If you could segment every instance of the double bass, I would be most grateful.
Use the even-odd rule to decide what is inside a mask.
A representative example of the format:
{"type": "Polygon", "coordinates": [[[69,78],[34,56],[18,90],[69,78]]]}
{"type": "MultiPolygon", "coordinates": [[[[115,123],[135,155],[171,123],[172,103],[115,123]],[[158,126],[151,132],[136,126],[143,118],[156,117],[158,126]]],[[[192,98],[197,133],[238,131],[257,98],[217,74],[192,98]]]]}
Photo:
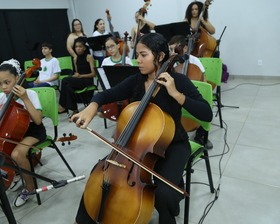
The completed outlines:
{"type": "MultiPolygon", "coordinates": [[[[120,47],[120,55],[121,53],[122,55],[125,50],[125,55],[128,56],[129,50],[129,48],[126,44],[124,47],[124,40],[123,40],[119,38],[116,39],[119,41],[120,47]]],[[[116,37],[114,32],[112,23],[111,22],[110,13],[108,9],[105,10],[107,11],[105,11],[109,18],[107,19],[109,24],[110,31],[114,38],[115,37],[116,37]]],[[[108,56],[110,56],[109,54],[108,56]]]]}
{"type": "MultiPolygon", "coordinates": [[[[136,57],[136,46],[138,42],[140,35],[140,25],[141,21],[139,19],[137,29],[134,40],[133,39],[134,43],[134,47],[133,50],[132,59],[135,59],[136,57]]],[[[139,11],[139,14],[143,16],[144,15],[147,13],[147,8],[150,4],[151,1],[149,0],[144,0],[145,4],[143,6],[139,11]]]]}
{"type": "MultiPolygon", "coordinates": [[[[10,156],[12,152],[16,145],[8,141],[11,140],[17,142],[21,141],[29,126],[30,121],[30,117],[28,111],[26,111],[22,105],[18,103],[13,100],[15,95],[12,91],[8,97],[6,103],[1,107],[0,114],[0,135],[1,139],[8,139],[6,140],[0,140],[0,150],[10,156]]],[[[33,71],[38,70],[41,64],[40,59],[33,59],[32,63],[34,66],[28,68],[25,72],[25,74],[21,75],[16,85],[21,85],[25,77],[26,78],[31,77],[33,71]]],[[[1,173],[5,174],[3,178],[6,190],[11,184],[15,173],[12,169],[5,167],[1,167],[1,173]]],[[[6,162],[12,163],[12,161],[6,156],[6,162]]]]}
{"type": "Polygon", "coordinates": [[[201,12],[199,17],[197,25],[195,29],[195,34],[197,37],[194,47],[193,51],[190,53],[194,56],[199,57],[212,57],[213,54],[216,48],[217,42],[215,38],[207,32],[207,30],[202,27],[201,26],[201,19],[203,16],[206,9],[208,9],[209,6],[213,0],[206,0],[204,4],[201,12]]]}
{"type": "MultiPolygon", "coordinates": [[[[112,147],[113,149],[106,159],[100,161],[92,172],[86,185],[84,193],[84,204],[88,214],[95,222],[103,224],[111,224],[116,222],[124,224],[133,224],[131,223],[143,224],[148,223],[152,214],[154,207],[154,194],[155,186],[152,180],[152,175],[163,181],[173,188],[178,190],[181,194],[188,195],[184,190],[180,189],[157,174],[152,170],[158,156],[163,156],[165,150],[172,140],[175,132],[175,126],[174,121],[171,116],[162,111],[158,106],[150,102],[151,97],[154,96],[159,84],[154,80],[140,102],[135,102],[128,105],[122,112],[119,118],[114,136],[115,142],[116,143],[112,144],[88,128],[88,130],[112,147]]],[[[173,64],[168,60],[162,66],[155,79],[168,68],[172,68],[173,64]]]]}

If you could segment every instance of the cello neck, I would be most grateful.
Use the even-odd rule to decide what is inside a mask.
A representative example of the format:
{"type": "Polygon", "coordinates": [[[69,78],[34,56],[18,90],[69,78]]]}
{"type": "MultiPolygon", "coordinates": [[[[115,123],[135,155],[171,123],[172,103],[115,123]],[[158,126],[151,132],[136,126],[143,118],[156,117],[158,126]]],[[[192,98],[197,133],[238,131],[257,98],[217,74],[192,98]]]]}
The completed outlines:
{"type": "Polygon", "coordinates": [[[123,34],[125,35],[124,40],[124,45],[122,57],[122,66],[126,65],[126,53],[127,39],[128,34],[127,31],[123,34]]]}
{"type": "Polygon", "coordinates": [[[201,24],[201,19],[204,15],[206,8],[207,10],[209,6],[213,0],[206,0],[204,4],[203,5],[201,12],[199,16],[198,21],[196,28],[196,31],[197,33],[201,24]]]}
{"type": "Polygon", "coordinates": [[[115,36],[113,28],[111,21],[111,18],[109,17],[111,17],[108,9],[104,12],[106,12],[109,18],[107,18],[107,20],[109,24],[110,31],[113,36],[114,38],[115,36]]]}
{"type": "MultiPolygon", "coordinates": [[[[11,91],[7,99],[7,100],[4,105],[0,111],[0,121],[1,121],[5,114],[7,110],[15,95],[12,91],[11,91]]],[[[25,77],[25,73],[21,75],[16,85],[21,85],[25,77]]]]}

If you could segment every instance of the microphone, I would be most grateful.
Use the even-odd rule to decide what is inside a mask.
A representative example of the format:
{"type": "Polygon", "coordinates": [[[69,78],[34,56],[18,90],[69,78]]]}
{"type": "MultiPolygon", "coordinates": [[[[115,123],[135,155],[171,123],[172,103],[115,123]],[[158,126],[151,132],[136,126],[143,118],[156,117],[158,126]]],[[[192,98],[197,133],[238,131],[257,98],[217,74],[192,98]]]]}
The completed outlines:
{"type": "Polygon", "coordinates": [[[28,195],[33,195],[41,192],[50,190],[54,188],[57,188],[65,186],[67,184],[75,182],[80,180],[85,179],[85,175],[81,175],[83,176],[79,176],[68,180],[61,180],[57,182],[55,181],[56,182],[52,185],[45,186],[41,188],[36,189],[28,193],[28,195]]]}

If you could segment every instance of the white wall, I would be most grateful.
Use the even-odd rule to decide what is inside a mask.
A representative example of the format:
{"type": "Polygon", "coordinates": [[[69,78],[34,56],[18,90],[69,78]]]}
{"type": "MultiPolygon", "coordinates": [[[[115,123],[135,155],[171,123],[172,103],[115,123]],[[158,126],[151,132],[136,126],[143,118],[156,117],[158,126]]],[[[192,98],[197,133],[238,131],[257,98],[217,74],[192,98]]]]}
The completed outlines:
{"type": "MultiPolygon", "coordinates": [[[[276,53],[280,51],[280,45],[278,41],[280,37],[278,27],[280,18],[279,14],[280,4],[280,0],[233,0],[215,0],[209,7],[209,19],[216,29],[215,39],[219,38],[225,26],[228,26],[221,41],[220,49],[221,53],[220,55],[224,62],[228,67],[230,74],[235,75],[262,76],[280,76],[280,70],[277,65],[278,61],[276,53]],[[258,67],[258,60],[262,60],[262,66],[258,67]]],[[[112,18],[112,22],[115,31],[119,31],[121,35],[126,31],[130,34],[132,26],[136,25],[134,18],[134,13],[144,5],[145,1],[135,0],[31,0],[11,0],[7,1],[1,0],[0,5],[0,9],[23,8],[68,8],[69,22],[74,18],[78,18],[82,21],[85,31],[89,36],[92,33],[94,21],[99,18],[103,18],[106,23],[106,15],[105,10],[109,8],[112,18]]],[[[151,0],[152,6],[149,7],[146,18],[158,25],[167,23],[183,21],[186,8],[191,1],[179,0],[151,0]]],[[[109,30],[108,23],[105,29],[109,30]]]]}
{"type": "MultiPolygon", "coordinates": [[[[215,39],[219,38],[225,26],[228,26],[221,40],[220,49],[221,53],[220,56],[228,67],[230,74],[237,75],[272,76],[280,76],[280,70],[277,64],[279,61],[276,56],[276,52],[279,52],[280,46],[278,40],[280,36],[278,31],[280,2],[279,0],[233,0],[215,0],[209,7],[209,19],[216,29],[215,39]],[[258,67],[258,60],[262,60],[262,66],[258,67]]],[[[134,13],[144,5],[145,1],[135,0],[105,0],[101,1],[97,0],[73,0],[75,4],[77,18],[81,20],[88,35],[92,33],[94,21],[98,18],[106,19],[105,11],[108,7],[112,16],[112,22],[114,26],[114,30],[119,31],[121,35],[126,31],[131,32],[132,26],[136,25],[134,19],[134,13]]],[[[158,25],[168,23],[180,21],[184,18],[185,11],[188,5],[192,1],[178,0],[151,0],[152,6],[149,7],[148,14],[146,18],[158,25]]]]}

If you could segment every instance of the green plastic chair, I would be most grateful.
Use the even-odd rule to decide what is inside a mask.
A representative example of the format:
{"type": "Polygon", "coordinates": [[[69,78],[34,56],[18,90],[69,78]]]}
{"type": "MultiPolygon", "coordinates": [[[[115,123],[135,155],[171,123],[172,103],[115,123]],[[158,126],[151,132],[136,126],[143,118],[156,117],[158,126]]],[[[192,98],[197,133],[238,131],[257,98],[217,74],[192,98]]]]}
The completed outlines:
{"type": "MultiPolygon", "coordinates": [[[[183,108],[182,109],[182,117],[185,117],[190,118],[196,121],[202,126],[205,131],[204,138],[204,145],[201,145],[194,142],[190,140],[191,151],[191,155],[186,165],[185,164],[186,178],[185,180],[186,184],[186,190],[190,195],[191,175],[194,171],[192,168],[193,163],[199,158],[203,158],[205,161],[208,178],[209,182],[210,190],[211,193],[214,193],[214,189],[212,176],[209,158],[207,149],[204,146],[206,145],[208,138],[208,133],[210,129],[211,125],[211,122],[206,122],[199,120],[193,116],[187,111],[183,108]]],[[[213,103],[212,96],[212,86],[208,83],[197,81],[192,81],[193,83],[198,89],[203,98],[208,102],[211,107],[212,107],[213,103]]],[[[188,223],[189,215],[190,198],[186,196],[185,201],[185,208],[184,223],[188,223]]]]}
{"type": "MultiPolygon", "coordinates": [[[[94,76],[93,79],[93,85],[90,85],[80,90],[75,90],[75,92],[83,103],[85,107],[90,103],[86,101],[85,100],[82,96],[83,93],[86,93],[91,91],[95,92],[93,91],[98,91],[98,78],[97,81],[97,85],[94,84],[94,76]]],[[[94,60],[94,64],[95,68],[98,68],[99,66],[99,62],[98,60],[94,60]]]]}
{"type": "Polygon", "coordinates": [[[73,74],[73,70],[72,57],[70,56],[66,56],[64,57],[59,57],[57,58],[59,62],[60,68],[63,74],[63,76],[60,72],[59,79],[57,80],[62,80],[63,78],[71,76],[73,74]]]}
{"type": "MultiPolygon", "coordinates": [[[[54,132],[53,137],[49,136],[48,134],[46,139],[34,145],[35,146],[42,149],[47,147],[54,148],[57,152],[69,170],[71,174],[72,174],[74,178],[76,175],[64,157],[55,143],[57,139],[58,135],[58,105],[56,101],[56,94],[54,89],[53,88],[45,87],[39,87],[35,88],[30,88],[37,93],[42,107],[42,116],[50,118],[52,121],[54,132]]],[[[40,150],[31,148],[28,153],[29,160],[31,165],[31,171],[34,172],[34,166],[32,160],[32,154],[37,152],[40,150]]],[[[37,201],[40,206],[41,202],[39,194],[37,194],[37,201]]],[[[34,187],[38,189],[36,178],[32,178],[34,179],[34,187]]]]}
{"type": "Polygon", "coordinates": [[[222,106],[221,101],[221,89],[222,69],[222,59],[218,58],[199,58],[205,70],[205,75],[208,83],[209,82],[210,82],[216,85],[216,91],[217,92],[213,93],[213,102],[214,100],[217,104],[218,111],[220,123],[220,127],[223,128],[222,116],[221,109],[222,106]]]}

